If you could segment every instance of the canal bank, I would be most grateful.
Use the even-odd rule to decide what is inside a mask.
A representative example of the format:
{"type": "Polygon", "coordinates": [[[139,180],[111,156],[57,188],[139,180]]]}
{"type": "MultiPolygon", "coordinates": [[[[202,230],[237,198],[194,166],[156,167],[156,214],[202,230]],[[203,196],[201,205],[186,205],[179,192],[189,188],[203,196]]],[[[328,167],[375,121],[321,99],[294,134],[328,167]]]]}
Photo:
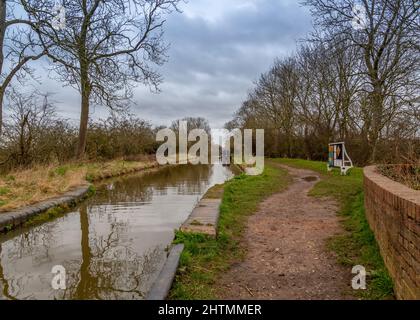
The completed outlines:
{"type": "MultiPolygon", "coordinates": [[[[80,185],[72,188],[60,195],[53,196],[45,200],[9,211],[5,212],[0,212],[0,233],[10,231],[20,226],[24,225],[28,226],[32,224],[38,224],[47,221],[60,215],[73,208],[90,196],[95,193],[95,188],[94,184],[90,184],[86,181],[80,185]]],[[[123,166],[115,170],[103,170],[103,172],[94,175],[86,173],[86,180],[90,180],[92,183],[97,182],[111,178],[138,172],[144,172],[158,168],[159,164],[155,161],[150,161],[137,166],[133,165],[123,166]]]]}

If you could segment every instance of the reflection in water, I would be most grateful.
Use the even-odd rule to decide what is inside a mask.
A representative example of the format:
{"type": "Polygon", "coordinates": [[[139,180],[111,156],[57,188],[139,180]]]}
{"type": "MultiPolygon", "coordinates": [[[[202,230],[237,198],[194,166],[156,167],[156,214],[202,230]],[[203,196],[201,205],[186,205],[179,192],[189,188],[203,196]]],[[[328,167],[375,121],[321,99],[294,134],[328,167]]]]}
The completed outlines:
{"type": "Polygon", "coordinates": [[[98,193],[74,211],[67,214],[63,217],[33,228],[19,230],[0,237],[0,299],[142,299],[158,275],[166,257],[165,249],[173,240],[173,230],[179,227],[208,188],[215,184],[223,182],[234,174],[229,168],[218,165],[212,166],[189,166],[167,167],[155,172],[133,175],[111,180],[98,187],[98,193]],[[66,290],[53,290],[51,284],[52,277],[51,268],[56,265],[63,265],[66,270],[66,290]]]}

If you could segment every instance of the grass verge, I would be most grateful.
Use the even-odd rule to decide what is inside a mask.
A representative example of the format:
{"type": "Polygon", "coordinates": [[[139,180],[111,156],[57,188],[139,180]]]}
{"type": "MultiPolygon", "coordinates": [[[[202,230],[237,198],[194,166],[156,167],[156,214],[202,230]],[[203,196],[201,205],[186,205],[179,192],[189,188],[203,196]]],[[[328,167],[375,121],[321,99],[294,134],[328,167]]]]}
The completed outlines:
{"type": "Polygon", "coordinates": [[[151,159],[145,158],[139,161],[132,161],[116,160],[105,162],[71,163],[64,165],[60,165],[40,166],[29,169],[12,172],[5,175],[0,175],[0,213],[12,210],[20,207],[34,204],[64,193],[76,187],[92,182],[111,177],[138,171],[152,167],[157,163],[151,159]]]}
{"type": "MultiPolygon", "coordinates": [[[[235,261],[244,257],[245,250],[240,243],[241,238],[248,216],[255,212],[259,203],[268,196],[285,188],[290,180],[285,170],[268,165],[261,176],[247,176],[243,174],[236,177],[224,185],[224,190],[220,212],[220,218],[218,228],[218,235],[216,239],[205,235],[180,232],[176,233],[175,243],[184,243],[185,248],[181,256],[179,269],[169,296],[170,299],[214,299],[218,297],[218,289],[214,285],[216,279],[235,261]]],[[[219,193],[222,187],[218,186],[214,189],[209,191],[211,197],[219,193]]]]}
{"type": "Polygon", "coordinates": [[[356,265],[362,265],[367,269],[368,275],[368,279],[367,290],[358,291],[358,297],[365,299],[388,299],[393,298],[393,283],[385,266],[373,233],[370,228],[366,219],[365,213],[363,187],[363,172],[362,168],[353,168],[348,176],[341,176],[339,171],[327,172],[327,163],[293,159],[275,159],[273,161],[295,167],[309,169],[317,172],[323,175],[324,179],[317,183],[314,188],[310,191],[310,195],[317,197],[333,196],[341,205],[339,214],[343,217],[342,223],[344,228],[347,232],[341,235],[335,236],[329,240],[328,247],[334,251],[337,255],[339,262],[347,266],[352,267],[356,265]]]}

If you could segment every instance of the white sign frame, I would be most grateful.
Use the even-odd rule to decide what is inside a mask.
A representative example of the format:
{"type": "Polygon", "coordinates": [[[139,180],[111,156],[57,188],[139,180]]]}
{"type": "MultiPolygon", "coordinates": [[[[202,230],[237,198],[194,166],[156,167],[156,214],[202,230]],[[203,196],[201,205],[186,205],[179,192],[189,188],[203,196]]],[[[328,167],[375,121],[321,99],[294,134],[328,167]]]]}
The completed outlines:
{"type": "Polygon", "coordinates": [[[337,142],[333,143],[330,143],[329,146],[328,151],[329,157],[327,166],[329,173],[334,168],[340,168],[341,172],[341,175],[347,175],[348,171],[352,168],[354,167],[352,161],[347,152],[344,142],[337,142]],[[337,154],[337,148],[339,147],[343,149],[341,151],[342,159],[336,159],[335,155],[337,154]],[[334,154],[332,160],[330,156],[331,154],[331,147],[333,147],[333,151],[332,151],[334,154]]]}

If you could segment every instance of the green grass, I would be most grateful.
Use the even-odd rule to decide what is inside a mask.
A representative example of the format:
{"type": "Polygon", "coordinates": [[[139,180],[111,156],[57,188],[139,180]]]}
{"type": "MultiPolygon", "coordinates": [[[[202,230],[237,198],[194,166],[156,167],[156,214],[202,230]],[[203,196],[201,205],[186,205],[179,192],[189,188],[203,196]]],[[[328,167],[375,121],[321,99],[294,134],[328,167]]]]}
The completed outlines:
{"type": "Polygon", "coordinates": [[[339,169],[332,172],[327,172],[326,163],[312,161],[289,159],[276,159],[273,161],[296,167],[309,169],[317,172],[323,175],[323,180],[317,183],[314,188],[310,191],[310,195],[317,197],[331,196],[337,200],[341,205],[339,214],[343,217],[343,226],[347,233],[336,236],[330,239],[328,246],[331,249],[337,254],[339,262],[347,266],[363,265],[367,270],[369,277],[366,291],[358,291],[359,298],[368,299],[387,299],[393,297],[393,283],[385,266],[373,233],[370,228],[366,219],[364,205],[363,182],[363,170],[360,168],[353,168],[348,176],[340,176],[339,169]]]}
{"type": "Polygon", "coordinates": [[[259,203],[268,196],[285,188],[289,182],[289,178],[285,170],[268,165],[261,176],[252,176],[240,175],[225,184],[222,202],[220,209],[220,216],[217,239],[205,235],[176,232],[175,243],[184,243],[185,249],[181,256],[178,272],[169,296],[170,299],[214,299],[218,297],[218,288],[214,285],[217,278],[235,261],[243,259],[245,251],[240,242],[248,216],[255,212],[259,203]]]}
{"type": "Polygon", "coordinates": [[[49,172],[49,176],[52,177],[58,176],[63,177],[64,177],[71,167],[67,165],[66,166],[62,166],[55,168],[49,172]]]}
{"type": "Polygon", "coordinates": [[[218,184],[209,189],[204,196],[204,198],[209,199],[219,199],[223,196],[224,188],[224,184],[218,184]]]}
{"type": "Polygon", "coordinates": [[[5,187],[0,187],[0,195],[5,195],[9,193],[10,191],[10,189],[5,187]]]}

